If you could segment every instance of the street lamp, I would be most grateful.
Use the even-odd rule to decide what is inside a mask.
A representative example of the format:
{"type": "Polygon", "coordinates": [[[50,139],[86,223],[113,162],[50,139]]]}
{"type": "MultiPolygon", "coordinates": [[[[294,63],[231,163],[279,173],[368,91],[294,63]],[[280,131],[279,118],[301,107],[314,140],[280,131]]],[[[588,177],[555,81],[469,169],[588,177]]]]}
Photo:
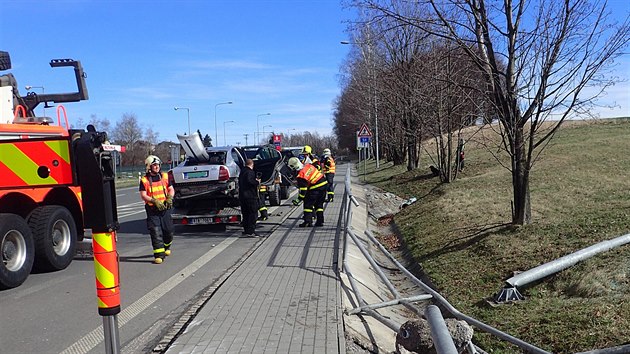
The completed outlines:
{"type": "Polygon", "coordinates": [[[189,137],[191,135],[190,122],[189,108],[183,107],[174,107],[174,111],[175,109],[176,111],[181,109],[184,110],[184,108],[187,112],[188,126],[188,133],[189,137]]]}
{"type": "Polygon", "coordinates": [[[289,132],[291,131],[295,131],[298,129],[294,128],[289,128],[288,130],[287,128],[286,134],[283,138],[284,141],[281,143],[286,144],[287,144],[289,139],[289,132]]]}
{"type": "Polygon", "coordinates": [[[259,117],[262,116],[271,115],[271,113],[264,113],[262,114],[258,114],[257,117],[257,125],[256,138],[257,142],[258,142],[260,134],[259,123],[259,117]]]}
{"type": "MultiPolygon", "coordinates": [[[[361,53],[363,57],[367,64],[368,70],[368,75],[372,81],[370,86],[371,94],[373,101],[371,105],[374,111],[375,127],[375,137],[376,159],[376,168],[380,168],[379,151],[379,138],[378,115],[378,110],[376,88],[376,72],[375,62],[372,54],[372,42],[368,35],[367,41],[362,43],[346,41],[341,41],[340,43],[345,45],[350,44],[355,44],[361,46],[361,53]],[[363,49],[362,45],[367,45],[367,54],[363,49]]],[[[370,109],[369,113],[371,116],[372,109],[370,109]]]]}
{"type": "Polygon", "coordinates": [[[272,125],[265,125],[264,127],[263,125],[262,132],[263,137],[265,134],[265,128],[268,127],[272,127],[272,125]]]}
{"type": "Polygon", "coordinates": [[[231,101],[226,101],[228,102],[223,102],[215,104],[214,116],[215,134],[215,142],[217,145],[218,147],[218,137],[217,118],[217,108],[219,105],[232,104],[234,103],[231,101]]]}
{"type": "MultiPolygon", "coordinates": [[[[28,92],[29,91],[34,88],[38,88],[42,90],[42,95],[45,94],[45,88],[42,86],[36,86],[26,85],[25,88],[28,92]]],[[[46,113],[45,107],[46,109],[46,103],[44,102],[43,110],[43,114],[44,118],[46,115],[45,111],[46,113]]]]}
{"type": "Polygon", "coordinates": [[[229,120],[231,121],[225,121],[223,122],[224,132],[224,145],[227,145],[226,134],[226,123],[237,123],[233,120],[229,120]]]}

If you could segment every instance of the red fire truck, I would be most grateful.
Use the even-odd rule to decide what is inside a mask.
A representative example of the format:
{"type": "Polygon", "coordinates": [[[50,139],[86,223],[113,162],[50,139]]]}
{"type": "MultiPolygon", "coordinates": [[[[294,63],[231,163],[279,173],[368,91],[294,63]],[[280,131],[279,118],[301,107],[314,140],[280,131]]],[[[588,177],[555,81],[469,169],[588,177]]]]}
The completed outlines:
{"type": "MultiPolygon", "coordinates": [[[[57,123],[52,118],[35,116],[34,109],[39,104],[74,102],[88,99],[84,73],[79,61],[68,59],[57,59],[50,62],[51,67],[73,67],[78,88],[78,92],[40,95],[30,92],[25,96],[20,96],[15,78],[11,73],[0,75],[0,289],[16,287],[25,281],[33,268],[42,271],[60,270],[66,268],[73,259],[77,242],[83,239],[85,229],[97,224],[107,226],[100,229],[116,229],[115,197],[109,152],[101,148],[107,138],[105,133],[97,132],[89,125],[87,130],[71,129],[62,106],[57,106],[57,123]],[[113,206],[113,211],[108,209],[105,205],[113,206]]],[[[0,71],[8,70],[11,66],[9,54],[0,50],[0,71]]]]}

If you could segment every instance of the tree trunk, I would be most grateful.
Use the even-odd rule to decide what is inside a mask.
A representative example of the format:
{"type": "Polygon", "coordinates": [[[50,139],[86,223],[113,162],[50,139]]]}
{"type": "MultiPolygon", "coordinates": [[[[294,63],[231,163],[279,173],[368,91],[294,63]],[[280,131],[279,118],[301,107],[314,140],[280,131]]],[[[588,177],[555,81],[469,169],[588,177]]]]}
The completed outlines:
{"type": "Polygon", "coordinates": [[[514,149],[512,176],[513,182],[514,208],[512,218],[512,224],[517,225],[531,224],[531,211],[529,185],[529,169],[526,162],[526,159],[523,130],[521,129],[516,129],[514,139],[514,149]]]}

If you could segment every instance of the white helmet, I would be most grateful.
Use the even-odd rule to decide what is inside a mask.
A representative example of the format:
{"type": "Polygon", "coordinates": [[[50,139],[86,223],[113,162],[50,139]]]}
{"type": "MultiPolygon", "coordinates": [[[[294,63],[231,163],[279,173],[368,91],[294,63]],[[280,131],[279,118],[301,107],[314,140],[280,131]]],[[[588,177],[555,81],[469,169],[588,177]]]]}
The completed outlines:
{"type": "Polygon", "coordinates": [[[146,170],[149,171],[151,165],[156,164],[161,165],[162,163],[159,157],[153,155],[149,155],[145,160],[145,162],[146,170]]]}
{"type": "Polygon", "coordinates": [[[288,166],[292,169],[296,171],[298,171],[302,169],[303,167],[303,165],[297,157],[291,157],[288,161],[288,166]]]}
{"type": "Polygon", "coordinates": [[[327,157],[327,156],[331,156],[331,150],[328,148],[327,148],[323,150],[323,155],[327,157]]]}

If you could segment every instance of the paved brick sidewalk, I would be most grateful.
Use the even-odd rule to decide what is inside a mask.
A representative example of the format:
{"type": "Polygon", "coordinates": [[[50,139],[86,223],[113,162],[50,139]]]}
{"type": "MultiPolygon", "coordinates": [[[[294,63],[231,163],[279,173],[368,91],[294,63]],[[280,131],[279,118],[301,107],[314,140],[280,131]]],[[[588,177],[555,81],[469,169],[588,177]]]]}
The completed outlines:
{"type": "Polygon", "coordinates": [[[262,244],[243,263],[217,290],[195,317],[186,329],[168,349],[168,353],[345,353],[345,349],[339,279],[335,271],[338,251],[337,228],[344,190],[342,174],[335,178],[335,202],[325,205],[325,227],[301,228],[296,226],[301,222],[302,208],[296,208],[288,218],[269,236],[261,240],[262,244]]]}

